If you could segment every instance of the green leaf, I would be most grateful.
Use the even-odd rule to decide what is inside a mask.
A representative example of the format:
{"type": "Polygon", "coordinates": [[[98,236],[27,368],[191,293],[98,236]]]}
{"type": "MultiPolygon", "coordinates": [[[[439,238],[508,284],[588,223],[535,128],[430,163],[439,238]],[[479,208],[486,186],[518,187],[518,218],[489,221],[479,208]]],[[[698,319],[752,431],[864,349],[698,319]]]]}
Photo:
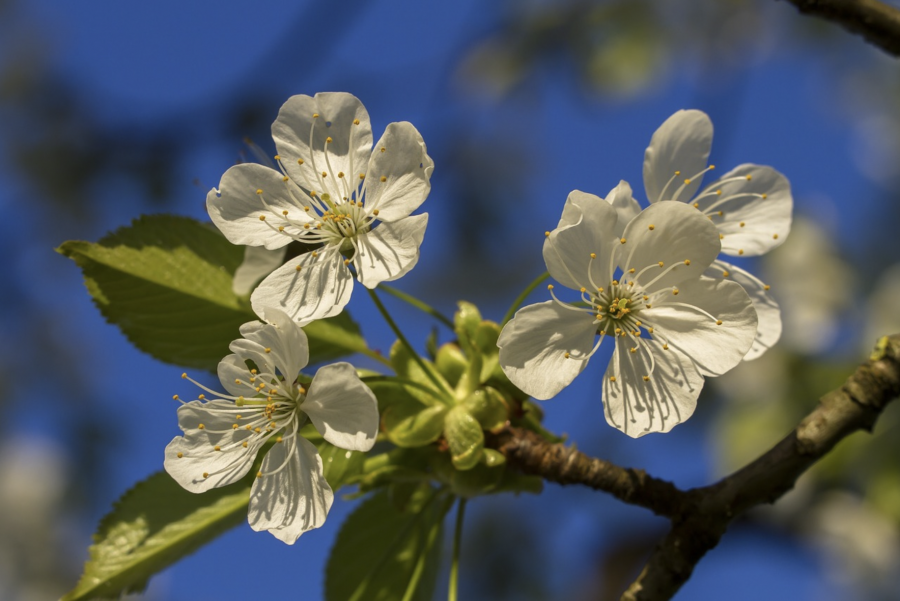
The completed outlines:
{"type": "Polygon", "coordinates": [[[124,593],[143,590],[150,576],[160,571],[231,528],[247,520],[247,508],[253,476],[230,486],[200,494],[191,493],[183,489],[166,472],[159,472],[131,488],[115,505],[113,511],[103,518],[89,550],[91,558],[86,562],[84,572],[76,587],[64,597],[63,601],[103,598],[115,598],[124,593]]]}
{"type": "Polygon", "coordinates": [[[363,472],[364,463],[366,458],[366,453],[355,451],[350,451],[335,446],[325,440],[312,424],[308,424],[301,429],[301,435],[315,445],[323,461],[323,475],[335,493],[341,488],[356,481],[363,472]]]}
{"type": "Polygon", "coordinates": [[[326,601],[431,601],[439,567],[444,517],[454,501],[454,497],[441,495],[428,485],[418,489],[407,504],[405,513],[395,507],[386,491],[382,491],[369,498],[347,518],[340,531],[326,567],[325,594],[326,601]]]}
{"type": "MultiPolygon", "coordinates": [[[[167,215],[148,215],[141,218],[94,243],[70,240],[56,250],[75,261],[83,271],[86,287],[106,320],[118,325],[127,338],[140,349],[165,362],[212,371],[228,352],[229,343],[239,337],[238,326],[257,318],[244,301],[235,295],[231,288],[234,272],[243,260],[243,248],[230,244],[216,229],[189,218],[167,215]]],[[[304,328],[309,338],[312,363],[332,359],[367,348],[358,327],[345,312],[334,318],[318,321],[304,328]]]]}

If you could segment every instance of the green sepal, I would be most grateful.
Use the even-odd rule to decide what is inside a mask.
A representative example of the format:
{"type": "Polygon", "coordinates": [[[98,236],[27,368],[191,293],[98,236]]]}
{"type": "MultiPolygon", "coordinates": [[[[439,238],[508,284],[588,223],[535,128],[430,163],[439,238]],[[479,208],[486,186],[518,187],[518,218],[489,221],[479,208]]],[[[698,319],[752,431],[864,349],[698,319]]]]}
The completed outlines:
{"type": "Polygon", "coordinates": [[[387,435],[389,440],[399,447],[409,448],[425,446],[433,442],[439,438],[444,428],[444,417],[448,410],[445,405],[426,406],[415,400],[409,402],[393,404],[384,411],[381,420],[382,428],[387,435]]]}
{"type": "Polygon", "coordinates": [[[470,348],[474,347],[476,339],[476,334],[478,327],[482,322],[482,318],[479,310],[474,304],[464,301],[458,301],[458,310],[454,316],[454,330],[460,342],[460,345],[467,354],[470,348]]]}
{"type": "Polygon", "coordinates": [[[386,491],[376,493],[360,505],[344,522],[331,551],[325,574],[325,601],[428,601],[432,599],[439,569],[442,546],[443,520],[455,500],[451,495],[443,494],[426,484],[418,488],[407,501],[406,511],[400,511],[395,507],[386,491]]]}
{"type": "Polygon", "coordinates": [[[501,393],[492,387],[486,387],[475,391],[466,398],[461,404],[479,423],[483,430],[494,430],[503,426],[509,418],[509,410],[501,393]]]}
{"type": "Polygon", "coordinates": [[[498,323],[491,321],[483,321],[478,326],[475,333],[475,344],[481,355],[482,359],[482,364],[480,374],[479,383],[484,384],[498,371],[502,372],[499,366],[499,349],[497,345],[501,329],[498,323]]]}
{"type": "Polygon", "coordinates": [[[488,467],[493,467],[500,466],[506,463],[506,456],[494,449],[489,448],[485,448],[482,462],[488,467]]]}
{"type": "Polygon", "coordinates": [[[463,406],[456,406],[446,414],[444,432],[450,449],[453,465],[459,470],[470,470],[481,460],[484,444],[484,435],[481,425],[463,406]]]}
{"type": "Polygon", "coordinates": [[[438,349],[435,361],[436,367],[439,373],[446,379],[449,384],[455,388],[468,367],[468,361],[459,346],[454,343],[445,343],[438,349]]]}
{"type": "MultiPolygon", "coordinates": [[[[397,376],[408,379],[435,391],[443,398],[447,396],[427,375],[419,364],[413,357],[407,347],[398,340],[394,344],[391,349],[389,358],[397,376]]],[[[435,396],[412,387],[407,387],[408,392],[422,403],[429,405],[434,403],[435,396]]],[[[434,364],[423,357],[421,361],[437,380],[445,385],[447,390],[452,390],[434,366],[434,364]]],[[[452,399],[444,398],[448,403],[452,399]]]]}

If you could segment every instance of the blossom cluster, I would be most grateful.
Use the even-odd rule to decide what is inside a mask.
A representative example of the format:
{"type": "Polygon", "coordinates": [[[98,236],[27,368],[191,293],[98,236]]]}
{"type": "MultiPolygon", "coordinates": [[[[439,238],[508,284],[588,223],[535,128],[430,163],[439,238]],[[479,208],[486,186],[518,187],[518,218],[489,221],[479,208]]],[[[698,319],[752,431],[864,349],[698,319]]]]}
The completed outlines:
{"type": "MultiPolygon", "coordinates": [[[[241,288],[265,276],[249,297],[259,320],[245,324],[217,369],[224,394],[197,385],[213,396],[181,404],[177,415],[183,433],[166,447],[165,469],[187,490],[198,492],[234,483],[255,470],[248,518],[254,530],[266,530],[287,543],[323,523],[333,500],[316,447],[300,434],[309,422],[329,444],[351,451],[369,451],[375,442],[379,421],[376,397],[347,362],[322,367],[307,385],[301,371],[309,361],[308,342],[302,326],[340,313],[350,300],[354,278],[370,289],[403,276],[416,265],[429,215],[411,215],[428,196],[433,165],[421,135],[409,122],[391,123],[375,146],[368,115],[360,100],[344,92],[290,97],[271,128],[278,153],[272,165],[242,164],[230,168],[206,198],[209,217],[230,242],[249,248],[241,288]],[[295,241],[304,251],[284,261],[283,249],[295,241]]],[[[581,294],[574,303],[559,298],[551,284],[551,300],[521,308],[502,330],[497,344],[501,369],[515,386],[538,400],[550,399],[570,384],[609,337],[615,347],[603,381],[602,394],[607,422],[630,436],[667,431],[691,416],[705,377],[721,375],[742,361],[758,357],[778,339],[781,329],[780,312],[767,287],[744,269],[718,258],[722,254],[753,257],[781,244],[790,228],[792,198],[786,178],[769,167],[744,164],[701,190],[712,142],[712,123],[701,111],[678,111],[655,132],[644,157],[644,185],[650,206],[642,210],[623,180],[604,198],[578,191],[570,192],[557,227],[545,235],[543,254],[548,272],[561,285],[581,294]]]]}

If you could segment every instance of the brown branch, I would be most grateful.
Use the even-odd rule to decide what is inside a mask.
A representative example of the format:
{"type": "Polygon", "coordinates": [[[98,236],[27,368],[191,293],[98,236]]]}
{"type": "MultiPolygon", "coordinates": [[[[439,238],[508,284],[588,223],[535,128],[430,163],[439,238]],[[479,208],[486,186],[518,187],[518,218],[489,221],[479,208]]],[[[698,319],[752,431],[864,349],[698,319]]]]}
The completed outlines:
{"type": "Polygon", "coordinates": [[[815,15],[838,24],[850,31],[863,37],[870,43],[895,56],[900,56],[900,10],[876,0],[787,0],[802,13],[815,15]]]}
{"type": "Polygon", "coordinates": [[[647,508],[659,515],[671,517],[679,515],[685,510],[684,503],[687,499],[686,493],[669,482],[649,476],[644,470],[623,468],[601,459],[589,457],[572,447],[550,443],[534,432],[518,428],[508,427],[499,433],[491,436],[488,443],[506,456],[508,463],[525,473],[540,476],[545,480],[564,485],[571,484],[580,484],[609,493],[622,501],[647,508]]]}
{"type": "Polygon", "coordinates": [[[798,477],[846,436],[858,430],[870,431],[885,406],[900,394],[900,339],[899,335],[882,338],[871,357],[852,374],[842,387],[823,396],[818,406],[788,436],[753,462],[717,483],[684,492],[671,483],[648,475],[642,470],[622,468],[606,461],[588,456],[571,447],[550,443],[532,431],[509,427],[489,437],[488,444],[502,452],[510,465],[524,472],[561,484],[580,484],[609,493],[625,502],[643,507],[672,520],[672,529],[657,546],[640,575],[622,597],[623,601],[658,601],[670,599],[689,578],[695,566],[709,550],[715,547],[733,519],[757,505],[774,502],[793,487],[798,477]]]}
{"type": "Polygon", "coordinates": [[[752,463],[715,484],[686,492],[690,499],[683,514],[674,517],[672,529],[657,546],[640,575],[622,597],[623,601],[653,601],[670,599],[691,575],[694,567],[707,551],[715,547],[731,521],[750,508],[763,503],[772,503],[793,487],[797,478],[816,461],[827,453],[841,440],[857,430],[871,430],[884,407],[900,394],[900,335],[882,338],[872,356],[851,375],[842,387],[821,397],[819,406],[811,413],[784,439],[752,463]]]}

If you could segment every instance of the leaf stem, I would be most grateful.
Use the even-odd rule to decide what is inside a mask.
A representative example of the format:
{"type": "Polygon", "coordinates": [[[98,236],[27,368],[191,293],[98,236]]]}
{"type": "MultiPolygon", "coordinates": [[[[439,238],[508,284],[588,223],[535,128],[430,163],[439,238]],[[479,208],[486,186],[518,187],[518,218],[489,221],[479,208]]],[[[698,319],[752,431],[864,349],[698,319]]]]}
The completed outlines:
{"type": "Polygon", "coordinates": [[[453,321],[436,309],[424,302],[412,296],[393,287],[381,283],[378,287],[391,295],[405,302],[440,321],[452,330],[455,327],[453,321]]]}
{"type": "Polygon", "coordinates": [[[376,306],[401,343],[410,353],[413,359],[425,374],[438,389],[448,394],[451,399],[453,398],[453,392],[447,388],[447,385],[441,381],[425,363],[406,338],[384,306],[373,289],[367,289],[376,306]]]}
{"type": "Polygon", "coordinates": [[[549,272],[545,272],[529,284],[515,300],[507,312],[500,326],[505,325],[513,317],[515,313],[527,297],[529,295],[545,280],[549,277],[549,272]]]}
{"type": "Polygon", "coordinates": [[[466,502],[466,498],[462,497],[459,500],[454,536],[452,554],[452,559],[448,592],[448,601],[457,601],[459,562],[462,532],[466,502]]]}

